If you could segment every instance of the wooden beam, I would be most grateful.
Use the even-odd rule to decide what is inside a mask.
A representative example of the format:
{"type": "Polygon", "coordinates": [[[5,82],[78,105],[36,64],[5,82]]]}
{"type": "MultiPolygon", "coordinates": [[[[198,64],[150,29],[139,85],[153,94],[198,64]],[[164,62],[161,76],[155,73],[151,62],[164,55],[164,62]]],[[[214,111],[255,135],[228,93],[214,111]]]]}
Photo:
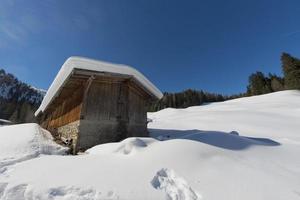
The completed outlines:
{"type": "Polygon", "coordinates": [[[84,119],[84,116],[86,112],[86,105],[87,97],[90,87],[92,83],[95,78],[95,76],[94,75],[90,76],[90,77],[87,82],[84,90],[84,93],[82,101],[82,106],[80,115],[80,119],[84,119]]]}

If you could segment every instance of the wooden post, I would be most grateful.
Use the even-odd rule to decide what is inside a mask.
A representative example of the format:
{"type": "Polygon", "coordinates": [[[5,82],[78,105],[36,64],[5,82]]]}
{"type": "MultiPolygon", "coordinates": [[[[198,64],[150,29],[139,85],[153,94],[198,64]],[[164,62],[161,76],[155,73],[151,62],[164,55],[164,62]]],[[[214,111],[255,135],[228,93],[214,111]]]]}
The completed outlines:
{"type": "MultiPolygon", "coordinates": [[[[95,76],[93,75],[88,78],[90,79],[88,79],[85,87],[83,96],[82,101],[82,105],[80,113],[80,120],[83,119],[84,119],[86,113],[86,109],[87,97],[90,87],[92,83],[95,78],[95,76]]],[[[77,146],[78,140],[80,136],[80,130],[79,131],[78,129],[77,138],[72,141],[72,151],[74,152],[71,152],[75,155],[77,151],[77,146]]]]}
{"type": "Polygon", "coordinates": [[[93,75],[91,76],[90,76],[86,84],[84,91],[82,103],[82,108],[81,110],[80,119],[84,119],[84,116],[86,112],[86,106],[87,96],[91,85],[93,80],[95,79],[95,76],[93,75]]]}
{"type": "Polygon", "coordinates": [[[120,83],[118,95],[117,106],[117,119],[118,123],[117,128],[117,133],[116,133],[118,141],[126,138],[128,134],[128,132],[127,128],[129,119],[128,114],[128,81],[124,81],[120,83]]]}

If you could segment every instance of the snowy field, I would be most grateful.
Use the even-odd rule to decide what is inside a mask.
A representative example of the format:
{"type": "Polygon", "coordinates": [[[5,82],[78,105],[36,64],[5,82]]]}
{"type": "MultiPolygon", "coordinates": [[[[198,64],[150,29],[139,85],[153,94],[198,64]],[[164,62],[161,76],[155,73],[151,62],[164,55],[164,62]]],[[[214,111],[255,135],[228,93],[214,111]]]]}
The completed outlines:
{"type": "Polygon", "coordinates": [[[88,150],[86,154],[78,156],[64,156],[65,149],[55,144],[47,131],[43,130],[36,124],[29,124],[0,127],[0,199],[40,199],[67,200],[88,199],[111,200],[115,199],[128,200],[193,200],[197,199],[210,200],[264,200],[268,199],[285,200],[300,200],[300,91],[285,91],[260,96],[237,99],[225,102],[192,107],[185,109],[167,109],[154,113],[149,113],[148,118],[152,119],[149,128],[152,138],[129,138],[119,143],[113,143],[96,146],[88,150]]]}

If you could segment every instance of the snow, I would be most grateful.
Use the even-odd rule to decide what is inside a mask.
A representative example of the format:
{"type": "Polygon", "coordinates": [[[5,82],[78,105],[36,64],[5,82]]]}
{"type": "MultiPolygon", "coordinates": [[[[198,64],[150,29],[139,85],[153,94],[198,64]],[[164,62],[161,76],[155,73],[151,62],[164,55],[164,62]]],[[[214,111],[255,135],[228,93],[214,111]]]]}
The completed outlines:
{"type": "Polygon", "coordinates": [[[47,92],[47,90],[34,87],[35,86],[30,86],[31,89],[35,90],[40,94],[43,96],[45,96],[45,95],[47,92]]]}
{"type": "Polygon", "coordinates": [[[199,130],[218,131],[230,132],[235,131],[241,135],[255,137],[253,136],[272,138],[279,142],[285,138],[290,139],[300,140],[300,134],[295,134],[295,131],[299,131],[300,124],[298,122],[300,110],[299,101],[300,95],[299,91],[295,91],[284,91],[258,96],[236,99],[219,103],[213,103],[201,106],[190,107],[186,109],[178,109],[168,108],[155,113],[149,113],[148,118],[152,119],[153,123],[150,123],[150,128],[184,130],[188,130],[195,129],[199,130]]]}
{"type": "Polygon", "coordinates": [[[4,84],[3,82],[2,87],[0,87],[0,97],[4,98],[5,99],[9,99],[9,94],[11,90],[13,87],[13,85],[9,85],[5,83],[4,84]]]}
{"type": "Polygon", "coordinates": [[[24,137],[21,142],[16,135],[38,133],[37,129],[42,130],[36,125],[19,125],[0,128],[0,135],[4,134],[6,142],[0,137],[0,143],[1,162],[12,156],[16,161],[5,165],[0,172],[0,199],[53,199],[58,200],[75,199],[111,199],[150,200],[154,199],[189,200],[199,199],[218,200],[262,200],[266,199],[287,200],[295,200],[300,199],[300,139],[299,135],[300,97],[300,91],[285,91],[271,94],[239,99],[184,109],[167,109],[154,113],[149,113],[148,118],[152,120],[149,125],[152,138],[129,138],[121,142],[98,145],[86,151],[85,155],[73,156],[49,155],[38,153],[24,161],[17,159],[31,153],[24,152],[35,152],[33,136],[24,137]],[[18,151],[18,147],[25,150],[18,151]]]}
{"type": "Polygon", "coordinates": [[[51,102],[55,97],[59,90],[64,84],[71,75],[72,71],[75,69],[81,69],[102,72],[127,75],[131,76],[137,80],[140,83],[156,97],[160,99],[164,96],[159,89],[148,80],[145,76],[135,69],[126,65],[116,64],[109,63],[82,57],[69,57],[66,61],[61,68],[53,82],[47,92],[39,108],[34,115],[38,115],[40,112],[44,111],[51,102]]]}
{"type": "Polygon", "coordinates": [[[151,182],[154,188],[158,189],[163,190],[166,192],[166,196],[168,200],[179,199],[187,199],[194,200],[201,199],[201,196],[194,191],[193,190],[186,182],[185,180],[177,176],[173,170],[167,169],[166,168],[159,171],[158,171],[156,175],[151,182]]]}
{"type": "Polygon", "coordinates": [[[49,132],[41,128],[36,124],[23,124],[21,125],[17,125],[5,126],[0,128],[0,146],[1,150],[0,153],[0,171],[4,170],[5,165],[6,166],[37,157],[41,154],[63,154],[67,149],[60,146],[53,142],[53,138],[49,132]]]}
{"type": "Polygon", "coordinates": [[[0,119],[0,123],[8,124],[12,124],[12,122],[8,120],[4,119],[0,119]]]}
{"type": "Polygon", "coordinates": [[[11,101],[14,99],[18,101],[19,102],[28,102],[32,104],[40,104],[41,101],[45,94],[45,90],[35,88],[20,81],[13,76],[14,75],[2,73],[0,71],[0,98],[4,100],[11,101]]]}
{"type": "Polygon", "coordinates": [[[118,143],[111,143],[100,145],[98,145],[87,150],[86,152],[90,154],[103,154],[116,153],[123,154],[127,155],[142,151],[144,148],[148,147],[151,143],[156,142],[156,140],[152,138],[128,138],[118,143]]]}

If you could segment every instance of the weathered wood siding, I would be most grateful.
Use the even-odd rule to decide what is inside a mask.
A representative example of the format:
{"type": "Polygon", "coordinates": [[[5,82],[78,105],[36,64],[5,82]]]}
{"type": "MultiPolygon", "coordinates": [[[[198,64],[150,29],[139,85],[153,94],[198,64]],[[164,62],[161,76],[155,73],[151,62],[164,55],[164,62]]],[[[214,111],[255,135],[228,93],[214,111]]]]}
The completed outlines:
{"type": "Polygon", "coordinates": [[[117,99],[119,83],[108,83],[96,82],[97,81],[93,82],[89,90],[87,98],[85,104],[85,109],[82,114],[82,115],[85,120],[98,121],[112,120],[116,120],[117,110],[117,99]]]}
{"type": "Polygon", "coordinates": [[[80,123],[80,134],[78,144],[78,149],[85,149],[100,143],[113,142],[117,141],[125,137],[127,130],[126,125],[128,120],[127,109],[127,87],[122,81],[113,79],[109,81],[95,80],[92,84],[89,90],[88,95],[84,104],[84,108],[81,114],[82,117],[80,123]],[[125,126],[122,127],[121,121],[124,121],[125,126]]]}
{"type": "Polygon", "coordinates": [[[142,92],[142,91],[135,87],[131,86],[129,90],[128,102],[130,103],[128,105],[129,121],[127,129],[130,135],[128,136],[147,136],[147,112],[146,107],[148,102],[146,94],[142,92]]]}
{"type": "Polygon", "coordinates": [[[109,81],[94,80],[89,90],[87,99],[84,106],[85,107],[82,111],[82,118],[80,122],[80,134],[78,144],[79,149],[85,149],[97,144],[109,142],[116,142],[131,136],[147,136],[147,126],[146,105],[147,99],[144,93],[137,88],[133,86],[131,82],[126,80],[112,79],[109,81]]]}
{"type": "Polygon", "coordinates": [[[81,87],[76,89],[76,91],[73,91],[69,96],[64,98],[62,97],[57,97],[53,103],[50,108],[47,109],[46,113],[44,113],[44,119],[41,125],[45,128],[49,130],[52,130],[78,120],[80,119],[81,108],[82,104],[83,91],[84,87],[81,87]]]}
{"type": "Polygon", "coordinates": [[[129,122],[135,124],[145,124],[147,116],[146,115],[146,109],[147,101],[144,96],[141,95],[136,89],[131,87],[129,91],[129,95],[128,99],[129,105],[128,103],[129,111],[129,122]]]}

